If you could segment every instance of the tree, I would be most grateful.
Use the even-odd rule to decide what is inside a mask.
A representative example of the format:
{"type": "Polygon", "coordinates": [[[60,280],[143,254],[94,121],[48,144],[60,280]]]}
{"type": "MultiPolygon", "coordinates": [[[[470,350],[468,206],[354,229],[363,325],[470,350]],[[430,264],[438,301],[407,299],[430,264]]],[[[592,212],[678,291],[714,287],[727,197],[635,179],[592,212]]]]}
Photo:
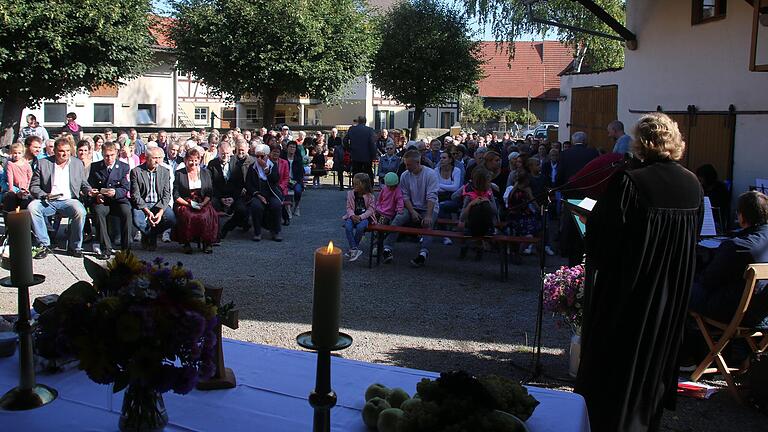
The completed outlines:
{"type": "Polygon", "coordinates": [[[485,122],[492,118],[494,118],[496,114],[492,109],[485,107],[482,97],[478,96],[473,96],[463,95],[460,99],[461,118],[461,122],[466,125],[485,122]]]}
{"type": "Polygon", "coordinates": [[[337,98],[353,79],[366,74],[376,42],[363,0],[180,0],[173,3],[176,20],[170,28],[171,39],[175,42],[179,68],[185,72],[190,72],[205,83],[213,92],[234,100],[248,94],[262,98],[264,125],[273,124],[277,97],[282,94],[311,97],[327,101],[337,98]]]}
{"type": "MultiPolygon", "coordinates": [[[[562,28],[555,28],[530,21],[525,4],[522,0],[462,0],[469,15],[477,18],[481,24],[490,25],[498,42],[510,42],[509,53],[512,58],[514,54],[514,41],[526,34],[545,34],[550,31],[554,31],[560,41],[572,47],[579,63],[583,60],[584,64],[594,71],[623,67],[624,61],[624,54],[622,42],[562,28]]],[[[549,0],[535,3],[532,7],[534,16],[569,25],[613,34],[611,29],[582,6],[572,0],[549,0]]],[[[625,0],[597,0],[594,1],[620,22],[625,22],[625,0]]]]}
{"type": "Polygon", "coordinates": [[[380,21],[381,44],[375,56],[371,77],[373,84],[389,97],[414,108],[414,120],[411,132],[411,139],[418,138],[419,120],[426,107],[434,106],[454,100],[464,93],[476,94],[476,83],[482,77],[481,68],[483,61],[480,56],[480,43],[472,40],[465,18],[459,12],[433,0],[414,0],[397,3],[380,21]]]}
{"type": "Polygon", "coordinates": [[[57,99],[80,90],[92,89],[101,85],[119,85],[122,80],[139,76],[150,62],[151,46],[154,42],[149,30],[148,15],[151,9],[149,0],[40,0],[29,2],[14,0],[0,0],[0,99],[3,103],[2,131],[13,130],[14,135],[18,134],[23,108],[38,106],[42,100],[57,99]]]}

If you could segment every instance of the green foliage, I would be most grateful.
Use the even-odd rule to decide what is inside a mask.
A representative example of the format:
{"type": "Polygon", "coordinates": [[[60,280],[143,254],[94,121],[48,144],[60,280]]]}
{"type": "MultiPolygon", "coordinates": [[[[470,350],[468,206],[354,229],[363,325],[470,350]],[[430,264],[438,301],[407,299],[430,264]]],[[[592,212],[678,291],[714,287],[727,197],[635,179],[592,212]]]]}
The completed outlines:
{"type": "Polygon", "coordinates": [[[535,124],[539,121],[535,114],[524,108],[520,111],[500,110],[494,110],[484,106],[482,97],[478,96],[470,96],[464,95],[460,98],[461,116],[462,124],[467,125],[482,123],[492,120],[500,121],[503,116],[508,124],[515,122],[519,124],[535,124]]]}
{"type": "Polygon", "coordinates": [[[370,65],[370,57],[376,45],[376,39],[362,0],[179,0],[172,3],[177,20],[170,30],[171,39],[175,41],[179,68],[203,80],[212,91],[236,99],[248,94],[261,97],[265,104],[265,122],[272,123],[275,98],[281,94],[306,95],[326,101],[333,100],[355,78],[365,74],[370,65]]]}
{"type": "MultiPolygon", "coordinates": [[[[380,21],[379,30],[382,43],[375,55],[371,78],[375,86],[388,96],[415,108],[414,118],[419,119],[425,107],[438,105],[453,100],[459,95],[465,93],[475,93],[476,82],[482,77],[481,67],[484,61],[480,58],[480,43],[472,40],[466,19],[459,12],[433,0],[414,0],[397,3],[380,21]]],[[[415,139],[418,134],[418,122],[415,122],[410,139],[415,139]]]]}
{"type": "Polygon", "coordinates": [[[0,0],[0,98],[9,112],[4,115],[4,125],[20,121],[21,109],[35,106],[45,99],[57,99],[67,94],[105,84],[118,84],[123,80],[139,76],[150,62],[150,46],[155,42],[148,30],[148,14],[151,9],[149,0],[39,0],[28,2],[13,0],[0,0]]]}
{"type": "MultiPolygon", "coordinates": [[[[521,0],[462,0],[469,15],[477,17],[481,23],[490,25],[497,41],[506,41],[513,42],[525,34],[544,34],[549,31],[555,32],[559,40],[572,47],[576,53],[579,49],[587,48],[583,65],[590,70],[596,71],[623,67],[624,61],[623,46],[621,42],[561,28],[556,28],[532,22],[528,18],[527,9],[521,0]]],[[[613,34],[612,30],[582,6],[570,0],[549,0],[533,4],[534,16],[570,25],[613,34]]],[[[625,0],[595,0],[599,5],[620,22],[625,22],[625,0]]],[[[514,45],[512,44],[510,56],[514,54],[514,45]]]]}

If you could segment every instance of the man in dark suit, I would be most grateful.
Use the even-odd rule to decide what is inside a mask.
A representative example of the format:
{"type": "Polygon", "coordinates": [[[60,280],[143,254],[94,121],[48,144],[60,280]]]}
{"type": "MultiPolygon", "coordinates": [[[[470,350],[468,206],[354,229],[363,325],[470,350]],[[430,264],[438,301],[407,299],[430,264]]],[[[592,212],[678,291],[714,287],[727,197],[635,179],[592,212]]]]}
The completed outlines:
{"type": "MultiPolygon", "coordinates": [[[[593,148],[587,147],[587,135],[583,132],[575,132],[572,138],[573,146],[569,149],[562,152],[556,175],[555,186],[559,187],[571,180],[573,176],[591,161],[599,156],[599,152],[593,148]]],[[[584,245],[570,212],[564,210],[561,215],[561,253],[569,258],[569,266],[579,265],[583,260],[584,245]]],[[[583,191],[572,191],[562,195],[564,199],[578,199],[586,197],[583,191]]]]}
{"type": "Polygon", "coordinates": [[[230,154],[230,146],[228,142],[222,142],[219,146],[219,157],[209,163],[208,168],[211,173],[214,189],[214,196],[212,203],[218,211],[224,211],[231,215],[229,219],[221,228],[220,238],[225,238],[228,232],[239,226],[247,231],[250,227],[248,220],[249,211],[245,199],[245,181],[248,171],[252,167],[253,161],[248,155],[249,145],[245,139],[239,139],[235,146],[235,155],[230,154]]]}
{"type": "Polygon", "coordinates": [[[38,168],[34,171],[30,184],[30,192],[33,200],[28,207],[31,215],[33,232],[41,248],[35,256],[36,260],[44,258],[51,252],[46,218],[59,214],[69,218],[69,233],[70,239],[68,248],[73,256],[82,258],[82,243],[86,214],[85,206],[78,200],[81,193],[91,195],[91,187],[85,178],[83,162],[71,156],[73,141],[71,136],[64,136],[57,139],[54,146],[54,156],[39,160],[38,168]]]}
{"type": "Polygon", "coordinates": [[[170,205],[172,198],[172,192],[170,184],[170,171],[161,164],[164,157],[164,151],[159,147],[147,147],[147,153],[146,162],[134,168],[130,173],[131,199],[133,206],[133,222],[135,227],[142,232],[142,244],[145,249],[152,251],[156,249],[158,235],[175,225],[175,216],[170,205]]]}
{"type": "Polygon", "coordinates": [[[97,227],[101,252],[97,255],[97,259],[109,259],[112,247],[108,224],[109,216],[117,216],[120,222],[121,244],[121,250],[128,250],[130,239],[131,208],[128,196],[130,189],[130,183],[129,179],[130,169],[128,164],[117,160],[117,150],[114,143],[105,143],[102,147],[103,160],[92,164],[88,181],[95,191],[92,195],[93,202],[91,208],[97,218],[97,227]]]}
{"type": "Polygon", "coordinates": [[[281,225],[280,221],[283,197],[279,185],[280,177],[278,167],[268,159],[270,148],[264,144],[259,144],[254,148],[255,160],[248,172],[246,179],[247,196],[250,200],[250,207],[254,232],[253,241],[260,241],[262,225],[266,225],[272,232],[272,239],[278,242],[283,240],[280,234],[281,225]]]}
{"type": "Polygon", "coordinates": [[[344,139],[350,149],[353,175],[362,172],[368,174],[371,180],[371,184],[373,184],[373,180],[372,161],[378,158],[378,153],[376,145],[377,135],[374,130],[366,125],[366,118],[360,115],[357,120],[357,124],[349,129],[344,139]]]}

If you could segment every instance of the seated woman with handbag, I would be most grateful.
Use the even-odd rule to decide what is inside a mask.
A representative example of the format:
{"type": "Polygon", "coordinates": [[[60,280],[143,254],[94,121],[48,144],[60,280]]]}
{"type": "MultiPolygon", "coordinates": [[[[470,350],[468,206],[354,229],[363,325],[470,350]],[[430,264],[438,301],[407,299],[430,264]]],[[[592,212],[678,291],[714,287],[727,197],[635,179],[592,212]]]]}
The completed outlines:
{"type": "Polygon", "coordinates": [[[175,172],[175,178],[173,186],[174,210],[177,219],[177,223],[173,231],[172,238],[183,245],[184,253],[192,254],[191,241],[198,241],[202,243],[204,253],[212,253],[211,245],[218,240],[219,226],[218,216],[211,203],[213,188],[211,176],[209,170],[202,170],[200,166],[201,156],[197,148],[191,148],[186,154],[184,159],[185,167],[175,172]]]}

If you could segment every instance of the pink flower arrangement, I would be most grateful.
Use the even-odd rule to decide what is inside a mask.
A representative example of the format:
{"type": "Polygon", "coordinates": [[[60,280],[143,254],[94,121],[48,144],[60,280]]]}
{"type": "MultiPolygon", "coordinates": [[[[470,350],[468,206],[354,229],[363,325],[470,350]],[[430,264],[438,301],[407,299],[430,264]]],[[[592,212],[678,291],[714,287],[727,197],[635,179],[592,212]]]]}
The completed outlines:
{"type": "Polygon", "coordinates": [[[555,272],[546,274],[544,281],[544,307],[546,311],[560,315],[563,322],[571,327],[575,334],[580,334],[582,322],[583,312],[584,282],[585,278],[583,264],[578,266],[570,267],[563,266],[555,272]]]}

